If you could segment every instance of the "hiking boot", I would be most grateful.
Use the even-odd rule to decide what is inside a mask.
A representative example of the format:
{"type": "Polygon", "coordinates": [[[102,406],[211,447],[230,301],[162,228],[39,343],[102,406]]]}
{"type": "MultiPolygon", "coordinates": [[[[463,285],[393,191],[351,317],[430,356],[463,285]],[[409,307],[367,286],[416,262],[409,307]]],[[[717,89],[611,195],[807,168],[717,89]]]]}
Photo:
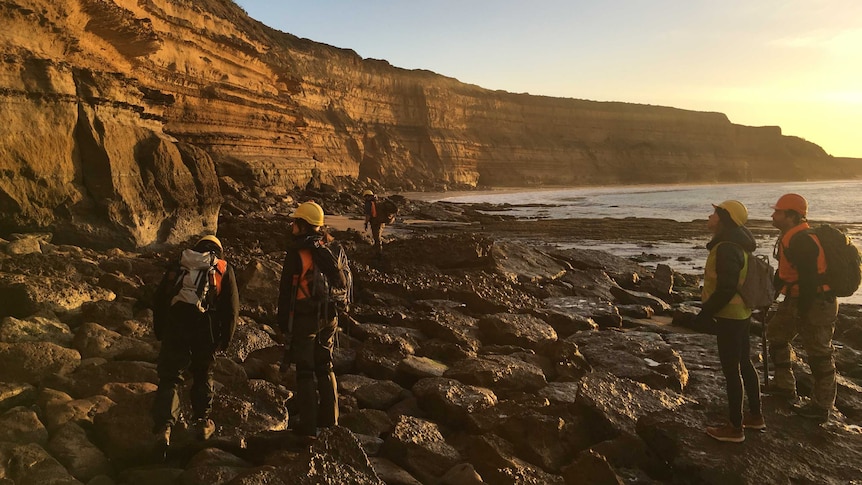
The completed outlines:
{"type": "Polygon", "coordinates": [[[828,421],[830,414],[830,410],[821,407],[809,401],[806,405],[795,407],[795,413],[802,417],[813,420],[818,423],[825,423],[828,421]]]}
{"type": "Polygon", "coordinates": [[[739,443],[744,441],[745,439],[744,431],[742,427],[738,428],[728,424],[722,426],[708,427],[706,429],[706,433],[711,437],[719,441],[739,443]]]}
{"type": "Polygon", "coordinates": [[[763,416],[760,414],[756,415],[752,414],[745,414],[743,417],[742,425],[744,429],[761,430],[766,430],[766,425],[763,416]]]}
{"type": "Polygon", "coordinates": [[[789,403],[794,404],[798,401],[798,397],[797,393],[795,389],[784,388],[780,388],[773,386],[768,389],[762,388],[761,391],[762,394],[780,400],[785,401],[789,403]]]}
{"type": "Polygon", "coordinates": [[[154,430],[155,435],[157,444],[166,447],[170,446],[171,429],[171,425],[164,425],[162,426],[157,426],[154,430]]]}
{"type": "Polygon", "coordinates": [[[165,425],[163,426],[158,426],[154,428],[154,434],[156,439],[154,448],[155,458],[162,461],[166,459],[168,450],[170,445],[171,429],[171,425],[165,425]]]}
{"type": "Polygon", "coordinates": [[[215,430],[215,423],[210,419],[203,418],[196,420],[194,426],[194,430],[197,437],[202,440],[207,440],[214,434],[215,430]]]}

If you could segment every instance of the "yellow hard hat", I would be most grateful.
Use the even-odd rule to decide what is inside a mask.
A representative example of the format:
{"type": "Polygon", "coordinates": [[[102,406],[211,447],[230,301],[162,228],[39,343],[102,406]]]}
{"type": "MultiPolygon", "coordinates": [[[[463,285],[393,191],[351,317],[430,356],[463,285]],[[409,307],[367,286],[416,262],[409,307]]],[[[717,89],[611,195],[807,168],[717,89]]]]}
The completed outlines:
{"type": "Polygon", "coordinates": [[[373,196],[374,194],[371,190],[367,189],[363,191],[362,195],[365,196],[373,196]]]}
{"type": "Polygon", "coordinates": [[[731,218],[738,226],[744,226],[748,219],[748,211],[744,204],[736,200],[727,200],[717,205],[714,205],[714,207],[723,209],[727,211],[731,218]]]}
{"type": "Polygon", "coordinates": [[[301,203],[290,216],[290,217],[302,219],[304,220],[313,226],[324,226],[324,212],[321,206],[312,201],[301,203]]]}
{"type": "Polygon", "coordinates": [[[203,242],[208,241],[212,242],[217,245],[219,249],[223,251],[223,247],[221,242],[220,241],[216,236],[212,235],[206,235],[201,238],[196,244],[196,246],[202,243],[203,242]]]}

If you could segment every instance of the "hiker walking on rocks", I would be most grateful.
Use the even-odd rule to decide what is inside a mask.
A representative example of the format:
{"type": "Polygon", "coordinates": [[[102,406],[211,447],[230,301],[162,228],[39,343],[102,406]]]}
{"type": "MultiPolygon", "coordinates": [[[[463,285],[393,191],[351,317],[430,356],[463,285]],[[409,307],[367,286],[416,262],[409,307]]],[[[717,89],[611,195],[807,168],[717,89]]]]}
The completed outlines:
{"type": "Polygon", "coordinates": [[[337,306],[329,296],[335,289],[347,288],[350,283],[339,266],[339,260],[333,253],[333,248],[340,250],[332,241],[332,237],[323,231],[324,210],[315,202],[303,202],[292,215],[291,237],[284,259],[279,293],[277,323],[285,338],[285,354],[282,364],[282,372],[286,371],[292,363],[296,364],[297,382],[296,397],[299,419],[294,431],[303,436],[315,437],[318,428],[337,426],[339,416],[336,379],[333,369],[333,350],[337,327],[337,306]]]}
{"type": "Polygon", "coordinates": [[[378,205],[378,198],[372,191],[367,189],[363,192],[364,202],[364,206],[365,222],[364,227],[366,231],[371,227],[372,236],[375,249],[379,255],[382,255],[382,247],[381,236],[385,221],[380,212],[378,205]]]}
{"type": "Polygon", "coordinates": [[[227,349],[236,327],[239,309],[239,297],[233,268],[223,258],[223,244],[214,235],[203,236],[192,248],[183,251],[178,262],[169,267],[156,291],[153,312],[155,337],[162,342],[157,365],[159,382],[152,411],[157,442],[166,449],[170,442],[172,428],[180,418],[179,388],[183,381],[183,372],[190,369],[193,381],[190,391],[193,414],[192,428],[199,438],[208,439],[215,430],[215,424],[210,418],[214,395],[213,380],[213,366],[216,351],[227,349]]]}
{"type": "Polygon", "coordinates": [[[807,222],[808,206],[807,200],[800,195],[791,193],[781,196],[773,207],[772,224],[781,232],[775,248],[775,256],[778,260],[778,270],[776,276],[776,287],[784,297],[767,329],[767,337],[775,368],[773,384],[776,389],[770,394],[778,394],[794,402],[797,398],[795,377],[791,366],[796,356],[790,344],[798,334],[806,353],[814,382],[810,402],[795,409],[799,415],[821,422],[827,422],[836,398],[836,373],[832,342],[838,310],[838,302],[830,287],[823,283],[827,267],[826,256],[820,241],[807,222]]]}
{"type": "Polygon", "coordinates": [[[707,226],[714,236],[707,245],[709,252],[705,266],[702,296],[702,308],[697,318],[701,320],[715,319],[715,324],[709,326],[715,328],[720,362],[725,379],[729,414],[729,424],[722,426],[707,427],[706,432],[716,440],[728,442],[741,442],[745,439],[744,428],[761,430],[766,428],[762,415],[759,377],[751,361],[749,332],[752,310],[746,304],[738,291],[739,286],[747,275],[749,258],[756,247],[756,243],[750,231],[745,227],[748,217],[747,209],[740,201],[728,200],[714,206],[714,211],[708,218],[707,226]],[[743,413],[743,390],[748,399],[748,413],[743,413]]]}

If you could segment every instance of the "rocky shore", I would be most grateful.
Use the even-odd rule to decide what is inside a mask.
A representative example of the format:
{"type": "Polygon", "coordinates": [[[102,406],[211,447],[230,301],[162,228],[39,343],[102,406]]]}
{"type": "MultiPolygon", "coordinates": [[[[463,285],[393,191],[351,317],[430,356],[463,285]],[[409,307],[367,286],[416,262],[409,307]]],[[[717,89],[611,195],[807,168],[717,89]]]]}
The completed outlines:
{"type": "MultiPolygon", "coordinates": [[[[33,484],[375,484],[450,484],[857,483],[862,474],[862,310],[842,304],[835,338],[839,388],[834,418],[822,427],[800,419],[786,405],[765,396],[766,433],[748,432],[744,444],[715,443],[703,428],[725,418],[725,393],[714,340],[708,328],[692,328],[699,293],[696,276],[679,274],[663,264],[654,269],[600,251],[577,248],[564,250],[524,243],[523,234],[562,236],[568,231],[590,231],[596,238],[662,240],[703,232],[703,226],[663,220],[518,221],[480,214],[476,207],[398,199],[401,219],[388,232],[384,258],[378,261],[361,230],[359,198],[345,193],[313,193],[251,199],[230,196],[222,207],[218,233],[238,274],[242,309],[235,341],[217,360],[216,436],[203,443],[178,430],[166,461],[154,457],[149,410],[157,381],[155,363],[159,345],[152,333],[151,295],[166,263],[181,246],[146,252],[106,251],[52,243],[53,234],[20,234],[0,243],[0,483],[33,484]],[[305,445],[290,430],[293,376],[282,379],[277,370],[282,350],[273,329],[278,282],[290,208],[312,195],[331,213],[332,232],[344,244],[353,263],[357,303],[342,319],[336,361],[342,415],[339,427],[322,431],[315,443],[305,445]]],[[[811,385],[802,350],[797,366],[800,394],[807,395],[811,385]]],[[[754,335],[751,344],[759,357],[760,339],[754,335]]]]}

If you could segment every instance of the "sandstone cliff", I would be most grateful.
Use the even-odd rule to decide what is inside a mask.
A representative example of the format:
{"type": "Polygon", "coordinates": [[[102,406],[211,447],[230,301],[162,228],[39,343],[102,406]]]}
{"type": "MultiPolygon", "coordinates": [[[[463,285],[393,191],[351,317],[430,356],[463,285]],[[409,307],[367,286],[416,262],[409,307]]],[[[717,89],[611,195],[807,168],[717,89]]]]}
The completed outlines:
{"type": "Polygon", "coordinates": [[[216,228],[220,199],[218,176],[230,176],[250,189],[278,192],[305,182],[316,168],[326,182],[365,177],[402,188],[491,185],[651,183],[779,180],[856,177],[862,172],[856,159],[833,159],[818,146],[798,138],[783,136],[777,127],[752,128],[733,124],[721,113],[705,113],[662,107],[531,96],[487,90],[426,71],[405,71],[378,60],[364,60],[354,53],[265,28],[228,0],[6,0],[0,4],[0,95],[4,102],[4,122],[0,129],[0,232],[51,229],[72,242],[128,246],[177,241],[216,228]]]}

